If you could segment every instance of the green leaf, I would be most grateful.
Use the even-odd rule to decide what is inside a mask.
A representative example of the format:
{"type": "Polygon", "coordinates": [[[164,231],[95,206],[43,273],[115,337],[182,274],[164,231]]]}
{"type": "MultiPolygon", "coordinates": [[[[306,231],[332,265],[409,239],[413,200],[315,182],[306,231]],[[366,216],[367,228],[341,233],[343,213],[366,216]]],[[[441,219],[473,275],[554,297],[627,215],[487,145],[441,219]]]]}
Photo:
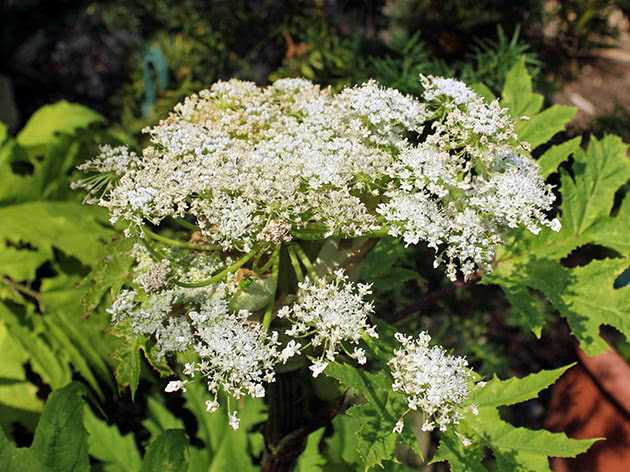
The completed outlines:
{"type": "Polygon", "coordinates": [[[265,278],[248,278],[241,282],[239,287],[234,294],[229,304],[233,310],[247,310],[253,312],[260,310],[269,304],[274,298],[276,290],[276,280],[272,277],[265,278]]]}
{"type": "Polygon", "coordinates": [[[84,425],[88,433],[88,450],[90,455],[106,464],[106,468],[107,472],[136,472],[140,470],[141,462],[141,458],[132,435],[128,434],[124,436],[120,433],[115,425],[109,425],[95,416],[90,409],[86,406],[84,412],[84,425]]]}
{"type": "Polygon", "coordinates": [[[229,426],[226,420],[226,414],[223,408],[213,414],[208,413],[205,406],[205,401],[210,399],[207,389],[202,385],[196,382],[188,385],[184,394],[186,401],[186,407],[193,412],[198,421],[198,434],[201,440],[206,444],[206,448],[211,455],[219,449],[221,445],[222,439],[228,431],[229,426]]]}
{"type": "Polygon", "coordinates": [[[630,179],[630,163],[626,155],[626,146],[617,136],[607,136],[600,140],[592,137],[587,151],[579,150],[574,152],[573,177],[561,169],[562,211],[562,230],[557,233],[545,228],[537,237],[521,230],[515,232],[505,247],[498,250],[495,270],[483,278],[485,283],[496,283],[504,288],[513,307],[518,323],[529,327],[539,334],[546,319],[541,312],[536,313],[536,308],[529,296],[529,290],[534,289],[545,295],[556,309],[567,318],[572,331],[587,352],[596,353],[606,348],[606,343],[599,336],[599,328],[603,323],[614,326],[626,335],[630,334],[623,312],[627,297],[626,290],[615,290],[613,284],[615,277],[629,265],[628,259],[596,261],[582,267],[571,269],[563,267],[560,261],[574,250],[587,244],[598,244],[611,248],[627,258],[630,254],[630,240],[627,229],[630,221],[630,206],[624,198],[616,214],[612,213],[616,191],[630,179]]]}
{"type": "Polygon", "coordinates": [[[28,354],[31,363],[34,371],[40,375],[46,382],[54,388],[60,388],[71,380],[71,373],[68,367],[62,362],[58,358],[45,341],[37,334],[22,324],[22,320],[5,305],[0,302],[0,318],[5,324],[12,337],[19,345],[22,350],[28,354]]]}
{"type": "Polygon", "coordinates": [[[478,82],[471,85],[470,88],[488,102],[491,102],[495,100],[495,97],[491,89],[484,84],[479,82],[478,82]]]}
{"type": "Polygon", "coordinates": [[[542,330],[549,318],[545,304],[544,296],[539,297],[532,293],[530,287],[524,286],[521,282],[513,280],[509,279],[503,279],[500,283],[511,306],[508,322],[512,325],[518,326],[526,330],[531,330],[537,338],[541,338],[542,330]]]}
{"type": "Polygon", "coordinates": [[[554,370],[542,370],[522,378],[515,377],[504,380],[500,380],[496,378],[489,382],[481,389],[474,391],[471,397],[471,401],[477,405],[488,407],[493,406],[512,405],[523,402],[536,397],[540,391],[544,390],[554,383],[564,372],[574,365],[571,364],[554,370]]]}
{"type": "Polygon", "coordinates": [[[103,253],[103,242],[111,239],[113,231],[102,224],[102,213],[90,208],[74,202],[42,202],[23,203],[0,208],[0,240],[17,243],[29,243],[42,252],[50,259],[53,255],[53,247],[58,248],[66,254],[75,257],[87,265],[91,265],[97,262],[103,253]]]}
{"type": "Polygon", "coordinates": [[[561,291],[554,291],[550,290],[546,293],[552,302],[569,323],[572,333],[579,339],[581,348],[591,356],[602,352],[608,348],[608,344],[599,336],[600,326],[605,325],[614,326],[630,340],[630,319],[627,314],[630,306],[630,286],[619,288],[614,288],[614,283],[618,276],[630,266],[630,259],[606,259],[594,261],[585,266],[579,267],[572,270],[558,268],[557,273],[559,277],[567,277],[568,281],[565,289],[561,291]]]}
{"type": "Polygon", "coordinates": [[[3,185],[0,188],[0,204],[12,203],[35,200],[40,197],[43,184],[42,178],[38,171],[38,163],[30,159],[25,149],[20,146],[13,140],[10,140],[0,148],[0,179],[3,185]],[[18,165],[28,168],[33,167],[33,174],[20,175],[14,172],[12,167],[18,165]]]}
{"type": "Polygon", "coordinates": [[[246,472],[253,472],[257,470],[253,465],[247,451],[247,439],[245,431],[239,433],[230,430],[223,438],[219,448],[214,456],[208,472],[221,472],[231,469],[246,472]]]}
{"type": "Polygon", "coordinates": [[[308,435],[307,443],[304,451],[300,456],[296,468],[296,472],[314,472],[325,471],[324,466],[326,465],[326,461],[319,450],[319,446],[325,431],[323,427],[308,435]]]}
{"type": "Polygon", "coordinates": [[[40,146],[45,145],[49,142],[59,133],[71,134],[79,128],[84,128],[94,124],[104,122],[104,118],[99,114],[81,105],[69,103],[65,101],[61,101],[54,104],[44,106],[39,109],[33,114],[17,137],[17,142],[23,146],[40,146]]]}
{"type": "Polygon", "coordinates": [[[521,378],[511,378],[506,380],[492,379],[482,388],[472,392],[471,402],[478,404],[478,415],[467,413],[455,430],[441,436],[438,452],[432,462],[447,460],[454,471],[484,471],[480,460],[485,456],[482,447],[490,448],[497,461],[497,471],[525,471],[530,472],[549,471],[548,457],[573,457],[586,451],[598,439],[587,439],[577,440],[568,438],[564,433],[553,433],[543,430],[532,430],[513,426],[502,419],[498,407],[522,402],[536,397],[540,391],[554,383],[570,366],[566,366],[552,371],[543,371],[521,378]],[[463,438],[470,440],[473,444],[463,447],[463,438]]]}
{"type": "Polygon", "coordinates": [[[513,117],[520,120],[516,127],[517,134],[521,140],[526,141],[531,145],[532,149],[546,142],[557,133],[563,130],[566,124],[572,119],[576,112],[576,108],[554,105],[540,113],[543,103],[543,96],[532,91],[532,82],[525,65],[525,61],[523,57],[508,71],[502,95],[501,105],[508,108],[513,117]]]}
{"type": "Polygon", "coordinates": [[[554,433],[544,430],[533,430],[515,427],[501,419],[497,409],[490,407],[479,408],[479,414],[467,422],[471,429],[477,432],[488,444],[495,456],[500,470],[539,472],[545,470],[550,471],[547,457],[574,457],[588,450],[597,439],[570,439],[563,433],[554,433]]]}
{"type": "Polygon", "coordinates": [[[28,360],[28,354],[12,336],[4,323],[0,320],[0,352],[2,356],[2,362],[0,362],[0,426],[8,427],[12,422],[19,422],[33,431],[44,404],[37,396],[37,387],[26,380],[23,366],[28,360]]]}
{"type": "Polygon", "coordinates": [[[333,363],[327,367],[325,373],[329,376],[335,378],[344,386],[349,388],[366,399],[366,403],[353,406],[347,411],[348,415],[359,422],[356,447],[358,453],[362,459],[362,466],[365,471],[375,466],[382,466],[383,462],[392,458],[395,452],[398,439],[402,440],[413,448],[416,452],[420,453],[415,437],[407,429],[400,435],[393,432],[393,428],[406,409],[406,404],[402,396],[392,391],[391,386],[391,380],[382,372],[372,374],[345,364],[333,363]]]}
{"type": "Polygon", "coordinates": [[[461,439],[456,436],[451,430],[446,433],[441,435],[438,448],[430,464],[446,461],[449,463],[451,472],[485,472],[487,471],[482,462],[485,456],[483,448],[479,445],[464,446],[461,439]]]}
{"type": "Polygon", "coordinates": [[[40,250],[18,249],[14,247],[3,244],[0,248],[0,265],[2,273],[14,280],[31,280],[35,279],[37,269],[49,259],[50,255],[40,250]]]}
{"type": "Polygon", "coordinates": [[[606,216],[595,221],[588,231],[587,236],[591,239],[594,244],[598,244],[613,249],[626,257],[630,257],[630,239],[628,236],[628,228],[630,228],[630,198],[625,196],[616,214],[610,217],[606,216]]]}
{"type": "Polygon", "coordinates": [[[170,429],[183,429],[184,425],[182,420],[176,417],[165,407],[161,401],[153,397],[148,397],[148,401],[147,405],[148,411],[148,418],[143,422],[143,426],[150,432],[152,436],[156,436],[170,429]]]}
{"type": "Polygon", "coordinates": [[[507,75],[503,91],[501,104],[509,109],[513,117],[518,118],[525,116],[531,117],[539,112],[543,103],[543,96],[532,92],[532,81],[525,65],[525,60],[522,56],[510,70],[507,75]]]}
{"type": "Polygon", "coordinates": [[[222,404],[217,412],[210,413],[206,410],[205,403],[210,397],[207,387],[197,382],[187,385],[184,395],[186,399],[186,407],[195,414],[199,427],[198,434],[200,438],[206,445],[204,449],[205,461],[200,458],[195,459],[201,464],[205,464],[204,470],[217,471],[227,470],[231,466],[237,470],[246,472],[256,470],[247,451],[250,450],[251,443],[254,435],[261,435],[257,432],[248,433],[255,425],[264,421],[265,415],[263,411],[264,406],[259,399],[243,398],[231,407],[239,412],[240,428],[232,431],[227,422],[227,408],[222,404]]]}
{"type": "Polygon", "coordinates": [[[123,285],[129,278],[134,260],[130,253],[134,243],[133,239],[125,238],[118,238],[108,244],[104,249],[105,254],[81,284],[87,288],[87,292],[81,301],[85,314],[92,313],[97,307],[108,290],[111,290],[112,295],[116,295],[120,290],[123,285]]]}
{"type": "Polygon", "coordinates": [[[36,430],[31,448],[36,458],[47,471],[71,472],[90,471],[88,453],[87,435],[83,423],[83,412],[84,402],[82,397],[86,390],[81,384],[71,383],[64,388],[54,391],[48,399],[36,430]]]}
{"type": "Polygon", "coordinates": [[[572,107],[558,105],[554,105],[537,114],[525,121],[521,121],[517,126],[517,133],[520,139],[529,143],[533,149],[547,142],[556,134],[564,129],[566,125],[575,115],[577,110],[572,107]]]}
{"type": "Polygon", "coordinates": [[[153,472],[157,471],[164,472],[186,472],[188,468],[189,458],[189,445],[184,431],[177,429],[169,429],[156,438],[148,447],[142,463],[141,472],[153,472]]]}
{"type": "Polygon", "coordinates": [[[7,439],[1,427],[0,430],[0,470],[5,471],[22,471],[20,470],[31,472],[47,472],[39,462],[31,449],[25,448],[18,448],[7,439]]]}
{"type": "Polygon", "coordinates": [[[110,333],[118,339],[117,345],[112,354],[112,359],[114,367],[114,375],[118,386],[124,388],[130,388],[131,396],[133,401],[139,384],[142,364],[141,354],[140,350],[144,347],[145,342],[144,337],[133,335],[129,327],[124,327],[120,324],[110,333]]]}
{"type": "Polygon", "coordinates": [[[80,305],[85,289],[76,288],[81,278],[62,274],[56,277],[43,279],[41,286],[40,298],[43,315],[42,319],[46,327],[46,338],[52,346],[58,346],[58,351],[64,355],[85,378],[96,391],[103,397],[97,378],[105,381],[114,389],[114,384],[110,369],[105,360],[109,355],[113,346],[111,337],[105,336],[105,332],[109,327],[109,317],[103,314],[87,318],[82,316],[80,305]]]}
{"type": "Polygon", "coordinates": [[[575,153],[575,162],[573,166],[575,181],[565,172],[561,172],[562,180],[562,218],[563,230],[569,233],[580,242],[588,241],[588,230],[599,220],[608,218],[614,202],[614,195],[619,187],[630,179],[630,162],[626,155],[627,147],[618,136],[606,136],[601,141],[593,137],[589,143],[588,150],[575,153]]]}
{"type": "Polygon", "coordinates": [[[395,424],[398,418],[391,410],[388,403],[387,391],[391,391],[391,382],[384,373],[373,374],[353,367],[347,364],[331,363],[325,370],[326,375],[335,378],[343,385],[351,388],[357,393],[363,396],[377,411],[382,416],[395,424]]]}
{"type": "Polygon", "coordinates": [[[537,161],[539,166],[541,175],[546,178],[551,174],[556,171],[559,165],[580,149],[581,141],[581,137],[579,136],[560,144],[553,146],[546,151],[537,161]]]}

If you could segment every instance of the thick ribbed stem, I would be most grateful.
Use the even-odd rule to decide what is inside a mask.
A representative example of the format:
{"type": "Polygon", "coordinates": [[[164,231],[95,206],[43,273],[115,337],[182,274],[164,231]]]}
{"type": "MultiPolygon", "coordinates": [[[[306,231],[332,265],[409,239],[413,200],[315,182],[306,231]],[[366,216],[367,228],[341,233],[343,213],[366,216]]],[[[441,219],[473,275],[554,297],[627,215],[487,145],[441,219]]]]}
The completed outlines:
{"type": "Polygon", "coordinates": [[[310,401],[309,394],[311,390],[307,376],[309,372],[305,369],[298,370],[277,375],[276,381],[267,386],[266,401],[269,408],[269,416],[264,428],[265,448],[261,470],[265,472],[289,472],[293,470],[299,456],[304,451],[309,430],[307,426],[310,419],[309,410],[310,401]]]}

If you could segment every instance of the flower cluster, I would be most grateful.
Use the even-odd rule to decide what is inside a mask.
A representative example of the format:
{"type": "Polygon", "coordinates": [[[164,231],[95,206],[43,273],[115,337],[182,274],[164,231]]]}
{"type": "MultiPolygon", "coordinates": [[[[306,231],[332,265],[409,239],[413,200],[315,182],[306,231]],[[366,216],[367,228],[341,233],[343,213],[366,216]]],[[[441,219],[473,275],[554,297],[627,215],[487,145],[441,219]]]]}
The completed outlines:
{"type": "MultiPolygon", "coordinates": [[[[213,398],[207,405],[208,411],[215,411],[219,406],[218,400],[220,391],[236,399],[245,395],[256,397],[265,396],[264,384],[275,381],[275,364],[289,359],[295,353],[290,347],[280,350],[277,332],[266,333],[259,322],[249,320],[252,314],[244,310],[234,311],[229,308],[230,287],[223,283],[204,288],[162,287],[158,291],[149,274],[161,271],[165,264],[161,262],[152,263],[142,258],[146,255],[137,247],[135,253],[139,260],[136,282],[141,285],[143,281],[151,280],[151,290],[122,290],[108,311],[115,323],[128,320],[134,333],[154,336],[158,347],[158,356],[174,353],[192,351],[196,353],[197,360],[185,364],[184,375],[190,378],[198,375],[204,379],[213,398]]],[[[185,388],[186,381],[173,381],[168,384],[167,391],[176,391],[185,388]]],[[[232,411],[230,424],[237,425],[236,413],[232,411]]]]}
{"type": "Polygon", "coordinates": [[[321,238],[332,236],[356,237],[376,232],[400,237],[408,244],[424,243],[436,250],[436,263],[444,263],[451,279],[460,271],[466,276],[479,269],[489,270],[498,244],[507,230],[522,225],[535,232],[545,225],[557,229],[559,223],[546,217],[554,198],[522,144],[518,142],[509,113],[496,102],[488,103],[459,80],[421,76],[425,92],[421,100],[371,82],[334,94],[303,79],[282,79],[265,88],[237,80],[220,82],[179,104],[167,119],[147,131],[151,143],[138,155],[125,148],[103,147],[99,157],[83,165],[81,169],[100,173],[77,184],[90,192],[89,200],[109,209],[111,220],[128,222],[128,234],[138,233],[145,222],[157,224],[167,217],[187,217],[195,222],[206,240],[228,251],[250,251],[256,244],[279,244],[316,227],[321,238]]]}
{"type": "MultiPolygon", "coordinates": [[[[263,397],[265,393],[264,384],[275,381],[275,366],[311,348],[322,355],[309,366],[316,378],[341,350],[361,364],[366,362],[365,350],[357,346],[362,335],[377,337],[374,327],[368,324],[368,317],[372,314],[373,305],[365,299],[371,292],[368,285],[352,283],[341,269],[329,280],[306,281],[300,284],[299,299],[292,305],[288,305],[279,310],[278,317],[288,318],[292,325],[285,333],[290,338],[282,348],[277,331],[267,332],[261,323],[253,319],[252,313],[245,310],[235,310],[230,307],[230,299],[236,288],[235,280],[195,288],[178,286],[172,280],[185,280],[183,269],[197,279],[206,278],[222,266],[214,254],[198,255],[190,260],[191,251],[168,250],[168,259],[157,260],[142,245],[135,245],[133,252],[136,262],[134,282],[138,290],[122,290],[108,311],[114,324],[127,320],[135,334],[154,336],[160,357],[169,354],[191,352],[195,353],[195,360],[186,363],[183,372],[187,379],[199,377],[204,380],[213,399],[206,404],[209,412],[218,410],[220,392],[237,399],[242,396],[263,397]],[[348,344],[355,345],[351,353],[345,349],[348,344]]],[[[184,389],[188,380],[178,380],[168,383],[167,391],[172,392],[184,389]]],[[[236,413],[230,412],[230,424],[238,425],[236,413]]]]}
{"type": "MultiPolygon", "coordinates": [[[[150,144],[137,154],[125,147],[102,146],[99,157],[82,165],[80,170],[96,173],[75,184],[88,192],[87,201],[108,208],[111,221],[125,223],[126,235],[139,241],[132,251],[137,263],[131,288],[122,291],[109,310],[114,322],[128,321],[134,333],[154,337],[159,355],[194,353],[184,369],[185,378],[168,383],[167,392],[185,389],[188,378],[203,377],[211,394],[207,410],[216,411],[221,392],[231,397],[264,396],[266,383],[275,381],[274,367],[298,355],[312,358],[311,371],[315,378],[343,352],[361,365],[368,360],[359,340],[378,336],[369,319],[373,312],[370,286],[351,282],[343,270],[320,280],[300,244],[305,239],[372,237],[389,234],[409,244],[425,244],[435,251],[435,266],[444,265],[450,278],[492,268],[495,250],[508,230],[522,226],[536,234],[544,225],[558,231],[559,221],[547,218],[555,197],[523,144],[518,141],[509,112],[496,101],[489,103],[460,81],[430,76],[421,78],[425,93],[418,99],[370,82],[335,93],[302,79],[282,79],[265,88],[238,80],[222,81],[180,103],[166,119],[146,131],[150,144]],[[264,315],[239,309],[236,301],[241,276],[269,282],[249,310],[264,309],[264,315]],[[192,231],[191,241],[172,240],[150,231],[146,224],[160,225],[166,219],[192,231]],[[278,279],[282,255],[287,253],[299,284],[278,279]],[[285,305],[277,312],[283,334],[270,330],[275,302],[285,305]],[[303,281],[302,265],[310,277],[303,281]]],[[[447,355],[442,348],[429,346],[430,337],[424,332],[414,339],[398,334],[402,346],[390,362],[395,388],[407,396],[409,409],[422,409],[428,417],[423,429],[444,428],[460,419],[462,402],[467,398],[470,372],[464,359],[447,355]]],[[[228,412],[230,425],[238,428],[237,412],[228,412]]]]}
{"type": "MultiPolygon", "coordinates": [[[[406,394],[409,410],[421,410],[425,415],[425,421],[422,427],[423,431],[431,431],[437,426],[441,431],[445,431],[448,425],[458,423],[462,416],[462,404],[468,396],[471,372],[467,366],[467,361],[463,358],[449,355],[439,346],[430,347],[430,336],[422,331],[415,339],[396,332],[395,338],[401,343],[402,347],[394,352],[394,357],[390,362],[391,373],[394,380],[393,389],[406,394]]],[[[397,431],[401,431],[403,423],[399,421],[396,426],[397,431]]]]}
{"type": "Polygon", "coordinates": [[[373,313],[373,304],[364,298],[371,293],[370,286],[365,284],[355,284],[349,281],[347,275],[339,269],[330,280],[321,279],[314,282],[308,280],[299,284],[298,302],[291,306],[286,306],[279,310],[278,317],[290,319],[292,326],[285,334],[298,338],[309,338],[312,346],[322,351],[321,356],[314,361],[310,368],[315,378],[336,358],[340,349],[361,364],[366,362],[365,350],[356,346],[351,353],[343,344],[357,345],[363,335],[378,337],[374,327],[368,323],[368,317],[373,313]]]}

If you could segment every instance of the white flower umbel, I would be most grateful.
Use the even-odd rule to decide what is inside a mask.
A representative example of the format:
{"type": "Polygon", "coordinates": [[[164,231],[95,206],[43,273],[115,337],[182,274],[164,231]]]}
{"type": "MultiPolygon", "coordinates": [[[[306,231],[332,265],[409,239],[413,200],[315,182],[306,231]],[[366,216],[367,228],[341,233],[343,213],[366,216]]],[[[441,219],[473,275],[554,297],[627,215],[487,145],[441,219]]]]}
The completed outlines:
{"type": "MultiPolygon", "coordinates": [[[[555,198],[528,154],[528,147],[519,141],[510,112],[497,101],[488,102],[463,83],[453,79],[429,76],[420,78],[425,90],[422,98],[408,96],[372,81],[334,93],[303,79],[281,79],[266,88],[238,80],[214,83],[210,88],[187,98],[164,121],[146,131],[150,144],[137,154],[126,148],[104,146],[96,159],[80,166],[83,171],[98,173],[76,184],[88,191],[88,201],[107,208],[112,222],[121,220],[128,225],[126,235],[139,236],[145,223],[159,224],[166,218],[183,218],[197,226],[204,241],[231,253],[285,243],[308,233],[309,239],[346,238],[388,233],[410,244],[426,244],[436,251],[436,261],[444,263],[450,278],[491,269],[496,247],[510,229],[523,226],[536,233],[543,226],[559,229],[559,221],[546,218],[555,198]]],[[[160,291],[176,266],[157,265],[138,282],[148,291],[160,291]]]]}
{"type": "MultiPolygon", "coordinates": [[[[471,373],[464,358],[448,355],[442,347],[429,345],[431,338],[427,333],[421,332],[415,339],[399,333],[395,334],[396,339],[401,343],[402,347],[394,352],[394,357],[389,363],[394,381],[392,387],[395,391],[399,391],[406,395],[409,409],[414,410],[421,410],[425,416],[425,421],[422,427],[423,431],[430,431],[437,427],[442,431],[446,430],[449,425],[458,423],[462,416],[462,405],[468,396],[471,373]]],[[[402,423],[398,422],[395,431],[401,431],[402,423]]]]}
{"type": "Polygon", "coordinates": [[[299,284],[298,301],[293,305],[284,307],[277,313],[280,318],[288,318],[293,326],[286,332],[290,336],[309,339],[316,351],[321,351],[321,355],[312,363],[311,370],[315,378],[327,367],[328,363],[334,361],[340,349],[361,364],[366,362],[365,350],[357,347],[351,352],[347,349],[346,344],[357,344],[363,335],[377,337],[374,327],[368,323],[369,316],[373,313],[373,303],[364,299],[371,293],[370,285],[352,283],[341,269],[334,273],[332,278],[313,281],[307,280],[299,284]]]}
{"type": "MultiPolygon", "coordinates": [[[[207,404],[208,411],[217,411],[219,394],[223,393],[230,397],[238,398],[242,396],[263,397],[265,393],[264,385],[275,380],[274,365],[286,361],[299,352],[300,344],[292,341],[280,352],[277,332],[266,333],[259,322],[250,320],[251,313],[243,310],[236,312],[229,309],[226,285],[221,284],[209,287],[192,289],[183,288],[164,290],[158,293],[146,293],[144,299],[140,299],[134,291],[122,291],[109,310],[116,322],[128,319],[135,334],[153,335],[158,345],[158,357],[170,353],[193,351],[198,360],[186,363],[183,376],[190,378],[199,376],[205,381],[212,398],[207,404]]],[[[166,388],[167,393],[183,390],[187,380],[170,381],[166,388]]],[[[230,412],[230,423],[231,427],[239,427],[236,412],[230,412]]]]}

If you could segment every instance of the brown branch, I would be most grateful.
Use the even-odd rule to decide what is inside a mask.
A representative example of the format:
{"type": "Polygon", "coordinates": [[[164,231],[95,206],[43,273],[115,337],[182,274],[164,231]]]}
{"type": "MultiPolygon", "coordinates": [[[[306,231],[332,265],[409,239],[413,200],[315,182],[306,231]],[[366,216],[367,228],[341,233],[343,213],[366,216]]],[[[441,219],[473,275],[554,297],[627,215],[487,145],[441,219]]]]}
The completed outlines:
{"type": "Polygon", "coordinates": [[[471,275],[466,281],[462,280],[458,280],[447,286],[430,293],[423,297],[421,301],[407,307],[390,317],[387,321],[393,324],[398,323],[410,316],[422,313],[438,304],[442,300],[453,293],[456,289],[466,287],[474,284],[481,279],[481,275],[478,272],[471,275]]]}
{"type": "Polygon", "coordinates": [[[2,282],[14,290],[18,294],[21,296],[26,295],[34,299],[39,303],[41,303],[41,297],[40,293],[33,290],[25,286],[14,281],[7,277],[3,277],[2,282]]]}

